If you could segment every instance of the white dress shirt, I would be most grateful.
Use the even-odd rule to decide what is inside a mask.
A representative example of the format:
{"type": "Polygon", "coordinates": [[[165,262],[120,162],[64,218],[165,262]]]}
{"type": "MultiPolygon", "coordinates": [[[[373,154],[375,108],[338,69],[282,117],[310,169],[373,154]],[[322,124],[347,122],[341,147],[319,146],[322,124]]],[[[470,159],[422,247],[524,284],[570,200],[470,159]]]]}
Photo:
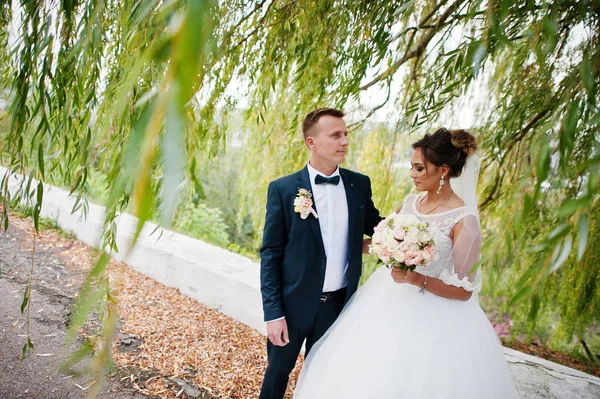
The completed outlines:
{"type": "Polygon", "coordinates": [[[323,292],[336,291],[348,285],[346,276],[348,265],[348,207],[344,185],[340,175],[340,182],[336,185],[330,184],[315,184],[315,177],[319,175],[330,177],[339,175],[339,167],[330,176],[326,176],[312,167],[309,162],[308,169],[313,197],[316,208],[326,256],[326,266],[323,292]]]}

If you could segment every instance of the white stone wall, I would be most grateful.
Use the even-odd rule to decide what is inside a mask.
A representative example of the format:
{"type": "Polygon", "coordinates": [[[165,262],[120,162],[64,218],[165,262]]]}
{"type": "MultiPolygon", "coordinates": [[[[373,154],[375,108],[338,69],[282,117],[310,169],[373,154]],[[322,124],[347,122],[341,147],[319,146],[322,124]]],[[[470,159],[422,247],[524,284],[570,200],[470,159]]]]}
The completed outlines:
{"type": "MultiPolygon", "coordinates": [[[[128,214],[120,214],[117,220],[117,244],[119,252],[110,253],[113,258],[126,263],[131,267],[166,285],[177,288],[183,293],[265,334],[259,285],[259,264],[243,256],[190,237],[164,229],[151,233],[158,227],[152,223],[147,223],[141,233],[137,244],[129,254],[129,245],[135,231],[137,219],[128,214]]],[[[71,214],[75,200],[68,192],[59,188],[46,185],[41,213],[42,217],[54,219],[62,230],[74,234],[79,240],[98,248],[103,221],[105,217],[104,207],[90,203],[87,217],[85,221],[80,214],[71,214]]],[[[14,176],[9,183],[9,188],[14,192],[19,180],[14,176]]],[[[0,167],[0,173],[4,174],[6,169],[0,167]]]]}

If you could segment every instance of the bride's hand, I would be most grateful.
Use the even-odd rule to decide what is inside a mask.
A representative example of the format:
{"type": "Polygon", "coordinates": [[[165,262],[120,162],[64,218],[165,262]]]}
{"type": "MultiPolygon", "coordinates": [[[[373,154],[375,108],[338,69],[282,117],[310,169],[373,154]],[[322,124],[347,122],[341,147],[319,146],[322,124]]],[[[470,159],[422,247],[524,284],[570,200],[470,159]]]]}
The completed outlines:
{"type": "Polygon", "coordinates": [[[391,273],[393,280],[397,283],[406,283],[410,284],[417,285],[417,281],[419,280],[420,274],[412,271],[403,271],[397,267],[393,267],[391,273]]]}

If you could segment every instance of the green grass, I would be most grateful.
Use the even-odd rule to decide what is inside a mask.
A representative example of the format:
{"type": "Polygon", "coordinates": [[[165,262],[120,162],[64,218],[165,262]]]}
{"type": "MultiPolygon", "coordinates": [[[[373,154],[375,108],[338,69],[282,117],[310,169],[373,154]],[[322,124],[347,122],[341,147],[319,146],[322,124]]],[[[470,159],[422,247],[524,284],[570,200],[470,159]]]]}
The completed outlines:
{"type": "MultiPolygon", "coordinates": [[[[52,218],[40,217],[39,220],[39,230],[46,230],[53,231],[61,236],[68,239],[76,239],[75,233],[65,231],[60,227],[56,221],[52,218]]],[[[25,218],[33,218],[33,212],[31,208],[23,205],[19,205],[11,210],[20,217],[25,218]]]]}

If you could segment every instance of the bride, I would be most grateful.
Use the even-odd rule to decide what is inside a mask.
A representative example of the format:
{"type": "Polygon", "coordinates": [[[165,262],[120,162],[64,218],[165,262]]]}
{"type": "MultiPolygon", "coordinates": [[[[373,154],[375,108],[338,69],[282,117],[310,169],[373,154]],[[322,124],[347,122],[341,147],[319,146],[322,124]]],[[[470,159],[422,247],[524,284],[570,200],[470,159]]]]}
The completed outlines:
{"type": "Polygon", "coordinates": [[[474,267],[480,258],[481,236],[475,188],[479,171],[479,159],[474,155],[477,145],[475,138],[464,130],[447,130],[443,128],[413,144],[411,177],[420,195],[408,195],[398,212],[413,214],[433,227],[439,258],[427,267],[417,267],[414,272],[403,272],[396,268],[390,273],[386,267],[380,267],[350,301],[336,322],[314,346],[306,360],[297,384],[294,399],[341,398],[347,399],[428,398],[514,398],[518,397],[500,342],[478,302],[477,294],[481,288],[480,271],[474,267]]]}

